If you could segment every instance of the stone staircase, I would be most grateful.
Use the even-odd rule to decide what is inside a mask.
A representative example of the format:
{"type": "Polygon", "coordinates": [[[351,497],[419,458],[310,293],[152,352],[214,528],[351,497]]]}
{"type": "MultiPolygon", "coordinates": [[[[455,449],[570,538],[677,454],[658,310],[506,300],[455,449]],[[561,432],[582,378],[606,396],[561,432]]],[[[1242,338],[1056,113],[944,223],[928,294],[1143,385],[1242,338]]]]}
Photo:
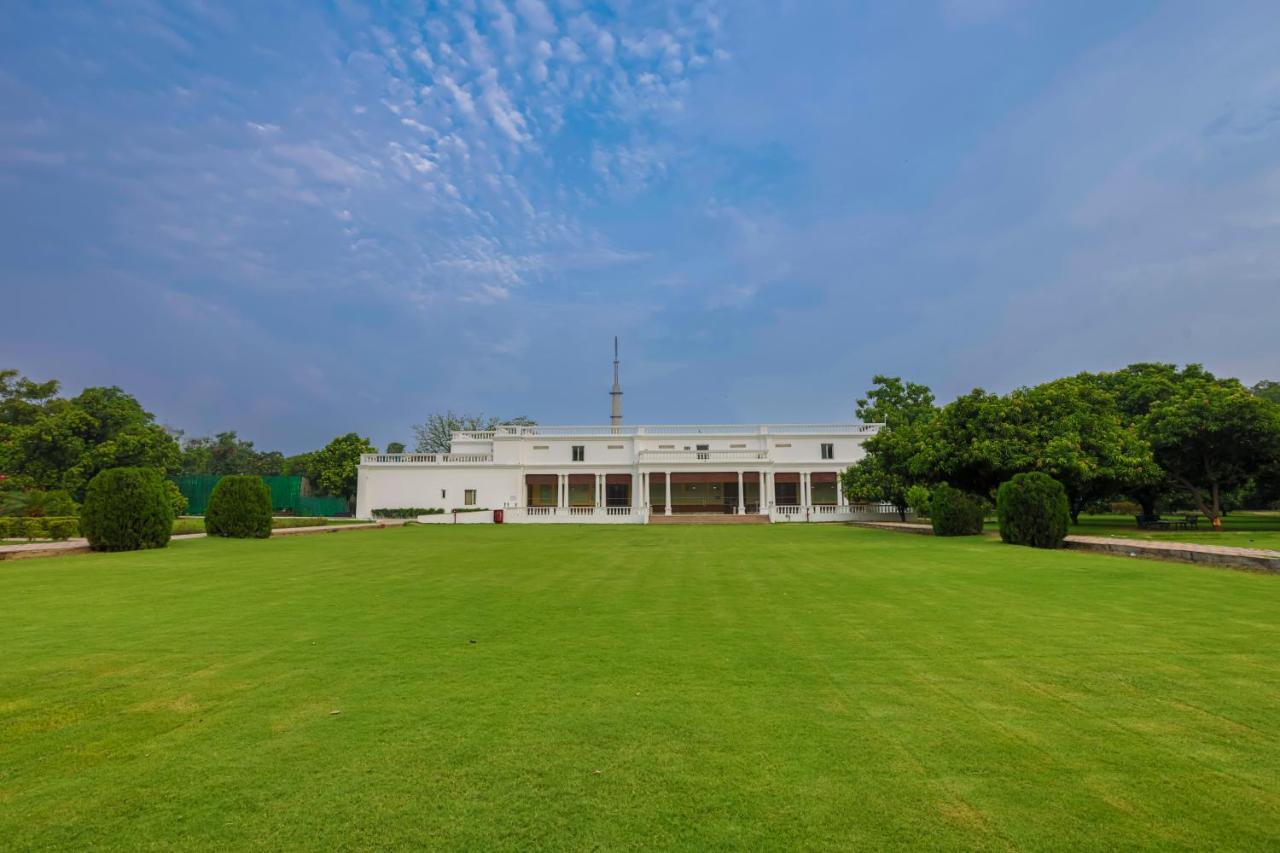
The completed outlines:
{"type": "Polygon", "coordinates": [[[669,516],[659,513],[650,513],[648,524],[686,525],[722,525],[745,524],[769,524],[769,515],[749,514],[737,515],[721,513],[692,513],[674,514],[669,516]]]}

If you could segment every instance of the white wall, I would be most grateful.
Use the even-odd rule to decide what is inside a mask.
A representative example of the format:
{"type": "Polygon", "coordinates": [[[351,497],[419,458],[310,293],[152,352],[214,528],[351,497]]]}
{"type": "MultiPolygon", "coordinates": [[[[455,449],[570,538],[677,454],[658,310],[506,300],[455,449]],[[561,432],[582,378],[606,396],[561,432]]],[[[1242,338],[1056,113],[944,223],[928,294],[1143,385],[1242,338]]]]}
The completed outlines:
{"type": "Polygon", "coordinates": [[[523,490],[519,469],[502,467],[427,465],[390,465],[386,466],[362,466],[359,472],[356,517],[371,518],[373,509],[411,507],[451,509],[464,506],[465,489],[476,489],[476,506],[499,508],[511,503],[523,503],[523,490]]]}

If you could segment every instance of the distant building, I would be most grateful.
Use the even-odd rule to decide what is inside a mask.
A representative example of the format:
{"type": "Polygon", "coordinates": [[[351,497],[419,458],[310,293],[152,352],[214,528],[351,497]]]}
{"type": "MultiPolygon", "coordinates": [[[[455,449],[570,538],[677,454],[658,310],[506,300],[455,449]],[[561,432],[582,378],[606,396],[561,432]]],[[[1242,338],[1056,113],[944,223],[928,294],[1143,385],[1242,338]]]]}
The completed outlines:
{"type": "Polygon", "coordinates": [[[356,514],[368,518],[377,510],[415,507],[448,510],[471,507],[501,508],[508,523],[634,523],[712,515],[755,516],[759,521],[838,520],[890,512],[891,507],[848,506],[838,485],[838,474],[864,456],[863,443],[879,429],[879,424],[745,425],[623,425],[616,343],[611,419],[609,426],[508,426],[491,431],[454,433],[449,454],[365,454],[359,468],[356,514]]]}

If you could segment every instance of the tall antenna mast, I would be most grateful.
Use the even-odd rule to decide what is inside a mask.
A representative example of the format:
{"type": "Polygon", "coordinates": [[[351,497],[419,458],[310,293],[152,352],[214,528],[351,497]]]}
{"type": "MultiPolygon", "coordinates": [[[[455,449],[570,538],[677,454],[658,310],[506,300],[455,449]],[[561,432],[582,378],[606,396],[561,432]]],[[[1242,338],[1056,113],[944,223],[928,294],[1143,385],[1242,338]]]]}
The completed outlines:
{"type": "Polygon", "coordinates": [[[611,410],[611,426],[618,426],[622,425],[622,416],[621,401],[622,393],[619,376],[618,343],[618,339],[615,335],[614,341],[613,384],[610,394],[612,403],[611,410]]]}

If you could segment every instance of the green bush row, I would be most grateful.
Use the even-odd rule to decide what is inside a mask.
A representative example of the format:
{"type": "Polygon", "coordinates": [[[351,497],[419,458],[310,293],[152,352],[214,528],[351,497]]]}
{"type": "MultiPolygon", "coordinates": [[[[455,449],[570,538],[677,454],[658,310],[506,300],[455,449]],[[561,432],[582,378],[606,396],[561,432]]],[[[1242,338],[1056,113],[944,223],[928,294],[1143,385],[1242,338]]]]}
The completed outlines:
{"type": "Polygon", "coordinates": [[[7,517],[0,517],[0,539],[45,539],[64,540],[78,535],[79,531],[78,519],[72,516],[50,517],[7,517]]]}

